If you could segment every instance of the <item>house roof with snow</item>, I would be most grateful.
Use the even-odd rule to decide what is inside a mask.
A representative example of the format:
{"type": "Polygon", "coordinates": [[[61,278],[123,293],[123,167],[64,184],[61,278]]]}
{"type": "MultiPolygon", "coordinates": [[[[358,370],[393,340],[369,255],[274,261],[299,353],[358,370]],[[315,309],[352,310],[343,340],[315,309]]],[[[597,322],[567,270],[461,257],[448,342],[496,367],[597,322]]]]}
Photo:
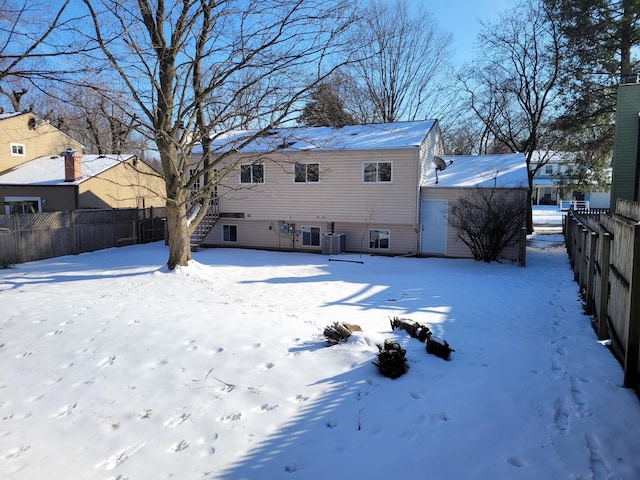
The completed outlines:
{"type": "Polygon", "coordinates": [[[431,169],[423,186],[434,187],[491,187],[495,186],[504,188],[509,187],[513,188],[526,187],[528,183],[528,174],[525,156],[521,153],[513,153],[511,154],[477,155],[473,156],[442,156],[447,168],[443,170],[431,169]]]}
{"type": "Polygon", "coordinates": [[[132,158],[134,154],[126,154],[122,155],[82,155],[81,170],[82,178],[74,182],[65,182],[65,165],[63,156],[46,156],[37,158],[19,165],[13,168],[0,176],[0,184],[11,185],[69,185],[78,184],[132,158]]]}
{"type": "Polygon", "coordinates": [[[0,120],[5,120],[3,119],[11,118],[15,116],[24,114],[26,112],[9,112],[7,113],[0,113],[0,120]]]}
{"type": "MultiPolygon", "coordinates": [[[[340,128],[324,127],[306,127],[276,128],[268,131],[266,135],[251,141],[244,145],[257,131],[239,130],[227,132],[215,136],[214,147],[220,150],[236,149],[244,153],[254,153],[274,151],[315,151],[342,150],[368,150],[418,148],[437,123],[437,119],[423,121],[387,123],[383,124],[355,125],[345,126],[340,128]]],[[[198,149],[194,149],[194,153],[203,153],[198,149]]]]}

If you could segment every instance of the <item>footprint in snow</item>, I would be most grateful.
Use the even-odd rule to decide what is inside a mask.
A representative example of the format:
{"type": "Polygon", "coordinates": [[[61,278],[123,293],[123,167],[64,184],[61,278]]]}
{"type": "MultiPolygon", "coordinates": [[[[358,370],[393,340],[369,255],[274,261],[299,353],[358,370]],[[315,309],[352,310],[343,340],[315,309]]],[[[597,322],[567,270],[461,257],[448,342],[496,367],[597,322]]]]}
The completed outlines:
{"type": "Polygon", "coordinates": [[[106,366],[110,366],[113,365],[116,358],[115,354],[114,356],[111,356],[103,360],[103,361],[98,365],[102,367],[106,366]]]}
{"type": "Polygon", "coordinates": [[[564,431],[568,429],[569,425],[569,413],[565,405],[563,400],[559,398],[556,401],[554,407],[554,423],[559,430],[564,431]]]}
{"type": "Polygon", "coordinates": [[[12,449],[2,456],[2,458],[7,459],[13,459],[17,458],[30,449],[31,447],[27,445],[28,446],[21,446],[17,448],[12,449]]]}
{"type": "Polygon", "coordinates": [[[59,419],[64,418],[68,416],[74,411],[77,406],[77,402],[72,404],[64,406],[60,408],[55,416],[56,419],[59,419]]]}
{"type": "Polygon", "coordinates": [[[521,458],[514,456],[507,458],[507,462],[516,467],[524,467],[525,465],[525,463],[521,458]]]}
{"type": "Polygon", "coordinates": [[[108,471],[112,470],[127,460],[134,455],[146,445],[146,442],[139,442],[133,444],[130,446],[117,452],[103,461],[95,465],[95,469],[103,469],[108,471]]]}
{"type": "Polygon", "coordinates": [[[180,415],[169,419],[164,422],[164,426],[167,428],[174,428],[181,424],[188,419],[191,415],[189,414],[184,413],[180,415]]]}
{"type": "Polygon", "coordinates": [[[181,441],[177,443],[172,445],[169,450],[171,452],[176,453],[182,451],[186,449],[190,446],[189,442],[185,440],[181,440],[181,441]]]}

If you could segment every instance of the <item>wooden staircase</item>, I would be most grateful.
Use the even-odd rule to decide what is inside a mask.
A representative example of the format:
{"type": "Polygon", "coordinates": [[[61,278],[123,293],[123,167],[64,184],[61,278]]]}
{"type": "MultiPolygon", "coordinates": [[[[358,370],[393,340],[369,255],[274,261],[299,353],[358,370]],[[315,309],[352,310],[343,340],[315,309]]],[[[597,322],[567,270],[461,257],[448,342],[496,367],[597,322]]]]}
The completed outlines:
{"type": "MultiPolygon", "coordinates": [[[[190,236],[190,245],[191,251],[197,251],[205,237],[206,237],[216,223],[219,217],[218,204],[217,200],[212,200],[205,215],[190,236]]],[[[192,213],[197,207],[197,205],[190,209],[192,213]]]]}

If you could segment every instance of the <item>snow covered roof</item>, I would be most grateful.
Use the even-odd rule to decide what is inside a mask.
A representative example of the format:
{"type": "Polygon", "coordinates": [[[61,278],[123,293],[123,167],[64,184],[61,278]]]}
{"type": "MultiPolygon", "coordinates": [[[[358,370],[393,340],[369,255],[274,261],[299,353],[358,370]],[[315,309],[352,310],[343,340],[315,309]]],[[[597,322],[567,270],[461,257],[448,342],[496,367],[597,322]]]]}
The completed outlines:
{"type": "Polygon", "coordinates": [[[503,154],[468,156],[442,156],[447,166],[444,170],[437,171],[437,178],[438,182],[436,185],[436,168],[431,169],[423,186],[436,187],[490,187],[494,185],[494,178],[496,187],[523,187],[527,185],[528,177],[526,162],[524,154],[520,153],[503,154]]]}
{"type": "MultiPolygon", "coordinates": [[[[346,126],[340,128],[322,127],[305,127],[277,128],[269,131],[267,135],[259,138],[241,148],[241,144],[257,132],[249,130],[237,130],[221,134],[215,138],[214,145],[219,150],[239,149],[244,153],[265,152],[279,150],[289,151],[330,150],[366,150],[415,148],[419,147],[438,120],[426,120],[422,121],[346,126]]],[[[194,149],[194,153],[201,153],[201,149],[194,149]]]]}
{"type": "Polygon", "coordinates": [[[121,155],[83,155],[81,161],[81,168],[82,178],[74,182],[64,182],[65,175],[64,156],[47,156],[38,158],[24,163],[13,168],[0,176],[0,184],[25,185],[68,185],[78,184],[107,170],[133,157],[133,154],[125,154],[121,155]]]}
{"type": "Polygon", "coordinates": [[[10,112],[8,113],[0,113],[0,120],[2,120],[16,116],[24,114],[24,112],[10,112]]]}

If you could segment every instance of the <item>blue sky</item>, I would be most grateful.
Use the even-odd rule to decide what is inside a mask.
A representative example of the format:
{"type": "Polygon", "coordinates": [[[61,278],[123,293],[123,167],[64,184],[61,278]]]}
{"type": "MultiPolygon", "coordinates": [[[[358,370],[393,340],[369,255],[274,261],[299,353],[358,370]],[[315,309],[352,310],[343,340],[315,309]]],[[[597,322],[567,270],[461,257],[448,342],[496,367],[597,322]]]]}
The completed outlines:
{"type": "Polygon", "coordinates": [[[418,6],[422,5],[432,12],[442,29],[453,34],[453,47],[455,51],[454,56],[457,62],[471,59],[473,55],[473,45],[480,30],[479,19],[486,20],[494,20],[498,12],[515,6],[517,0],[407,0],[411,6],[418,6]]]}

